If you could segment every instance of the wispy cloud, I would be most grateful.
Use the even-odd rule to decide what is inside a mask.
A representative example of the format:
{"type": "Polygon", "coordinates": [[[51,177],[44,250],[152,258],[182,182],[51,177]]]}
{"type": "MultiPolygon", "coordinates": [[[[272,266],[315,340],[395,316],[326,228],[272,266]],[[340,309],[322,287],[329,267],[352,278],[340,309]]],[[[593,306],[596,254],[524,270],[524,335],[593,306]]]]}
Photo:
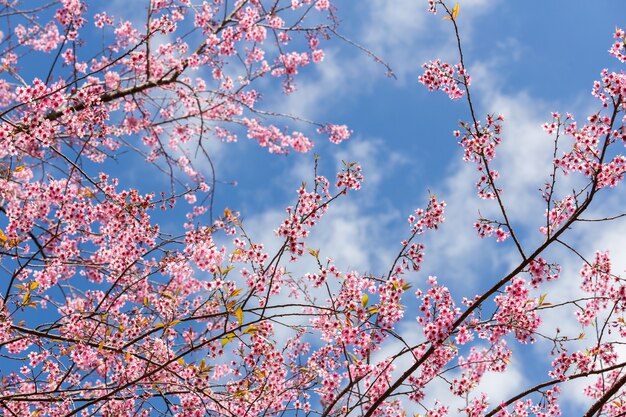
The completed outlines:
{"type": "MultiPolygon", "coordinates": [[[[431,16],[426,12],[427,6],[427,1],[399,0],[391,2],[384,0],[370,1],[359,7],[367,17],[361,27],[357,38],[363,40],[363,44],[389,63],[402,83],[410,82],[415,80],[422,64],[426,61],[437,58],[458,62],[456,43],[449,26],[450,22],[441,20],[440,16],[431,16]]],[[[460,10],[458,21],[463,34],[464,42],[471,43],[475,19],[487,12],[489,8],[494,7],[496,3],[483,0],[465,0],[459,2],[460,10]]]]}

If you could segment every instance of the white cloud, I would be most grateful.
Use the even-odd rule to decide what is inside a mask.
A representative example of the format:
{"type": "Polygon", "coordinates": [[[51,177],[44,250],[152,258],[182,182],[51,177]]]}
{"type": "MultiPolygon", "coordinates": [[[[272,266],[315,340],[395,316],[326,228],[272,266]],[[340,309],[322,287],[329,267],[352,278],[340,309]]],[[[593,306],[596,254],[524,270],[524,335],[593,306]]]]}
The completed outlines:
{"type": "Polygon", "coordinates": [[[363,53],[355,53],[344,48],[330,48],[324,48],[325,54],[324,62],[308,67],[306,75],[297,75],[295,82],[297,87],[295,91],[286,96],[281,91],[267,92],[263,105],[282,113],[306,119],[313,120],[323,116],[327,117],[330,109],[344,101],[350,101],[350,95],[368,89],[376,75],[371,67],[365,64],[366,58],[363,53]]]}
{"type": "MultiPolygon", "coordinates": [[[[437,58],[454,62],[458,61],[456,42],[450,31],[449,22],[441,20],[440,15],[433,16],[428,13],[426,2],[416,2],[412,0],[373,0],[371,1],[340,5],[339,16],[356,14],[363,17],[355,29],[347,25],[339,27],[340,32],[351,40],[357,40],[360,45],[390,65],[400,84],[415,83],[423,62],[437,58]]],[[[326,56],[323,62],[308,69],[307,77],[300,76],[296,79],[297,91],[287,96],[278,93],[266,96],[268,108],[277,109],[283,113],[314,120],[321,116],[326,116],[330,105],[335,105],[367,92],[377,83],[387,80],[385,67],[364,52],[337,39],[334,47],[324,48],[326,56]]],[[[460,22],[463,32],[464,42],[471,44],[473,21],[488,10],[487,0],[466,0],[461,2],[463,18],[460,22]]]]}
{"type": "MultiPolygon", "coordinates": [[[[541,130],[541,124],[549,119],[555,103],[548,103],[523,91],[507,94],[503,92],[505,80],[497,75],[504,58],[472,65],[473,86],[481,118],[487,112],[496,111],[505,115],[503,141],[493,166],[502,176],[498,183],[504,190],[502,196],[509,215],[525,246],[532,247],[543,238],[537,229],[543,223],[545,207],[538,189],[550,178],[553,141],[541,130]]],[[[479,202],[474,185],[479,174],[472,165],[460,162],[460,153],[449,169],[450,174],[434,192],[448,203],[446,221],[442,229],[428,236],[425,272],[440,275],[440,282],[453,288],[455,295],[473,296],[468,290],[488,285],[500,272],[519,262],[520,258],[510,240],[505,244],[495,244],[493,240],[481,241],[472,227],[480,211],[486,217],[498,217],[499,210],[496,202],[479,202]]],[[[370,212],[365,198],[356,193],[334,205],[308,240],[308,247],[321,248],[321,257],[330,256],[342,270],[357,269],[361,272],[378,271],[391,260],[396,249],[387,244],[394,241],[390,223],[400,215],[392,211],[370,212]]],[[[390,61],[403,81],[417,72],[421,63],[431,57],[449,54],[453,62],[456,53],[449,37],[432,39],[443,32],[430,30],[440,24],[440,19],[424,13],[425,4],[407,0],[393,1],[376,0],[367,3],[369,22],[362,27],[363,44],[390,61]],[[424,48],[425,40],[433,40],[432,46],[424,48]]],[[[351,93],[374,82],[370,80],[357,83],[355,79],[368,77],[377,71],[363,55],[347,60],[342,49],[327,49],[326,62],[316,67],[313,78],[299,80],[299,90],[290,96],[270,97],[283,111],[308,118],[315,118],[327,110],[327,104],[346,99],[351,93]]],[[[385,149],[378,141],[358,138],[345,148],[338,148],[336,159],[357,160],[364,165],[367,185],[375,192],[387,174],[382,168],[405,162],[400,154],[380,155],[385,149]]],[[[592,256],[595,249],[610,248],[616,262],[616,270],[620,272],[626,268],[626,251],[623,244],[626,228],[623,222],[610,225],[584,225],[568,235],[585,254],[592,256]]],[[[582,263],[562,249],[550,251],[550,261],[564,261],[564,272],[558,281],[545,287],[551,302],[571,299],[579,294],[577,272],[582,263]]],[[[525,381],[522,363],[515,360],[506,373],[487,375],[478,389],[487,392],[493,404],[514,394],[525,381]]],[[[256,242],[270,242],[268,249],[276,249],[279,243],[272,231],[284,217],[284,210],[280,207],[247,217],[245,226],[256,242]]],[[[580,327],[570,314],[550,313],[544,315],[543,331],[549,335],[557,325],[565,333],[576,335],[580,327]]],[[[463,1],[460,24],[469,26],[471,19],[484,11],[488,1],[463,1]]],[[[313,264],[307,261],[288,265],[296,275],[311,271],[313,264]]],[[[311,174],[304,165],[296,164],[288,175],[310,179],[311,174]]],[[[446,384],[435,384],[432,398],[451,398],[446,384]]],[[[417,325],[408,319],[398,330],[409,337],[415,336],[417,325]]],[[[584,403],[578,391],[568,389],[563,396],[568,401],[584,403]]],[[[510,51],[512,59],[517,59],[514,39],[506,39],[502,49],[510,51]]],[[[608,212],[626,206],[622,197],[609,200],[608,212]]],[[[535,349],[546,354],[551,345],[540,340],[535,349]]],[[[400,346],[390,343],[378,355],[383,356],[400,346]]],[[[581,103],[570,103],[572,113],[582,109],[581,103]]],[[[405,369],[407,363],[399,361],[399,369],[405,369]]],[[[547,374],[542,370],[537,374],[542,378],[547,374]]],[[[526,375],[532,380],[538,375],[526,375]]]]}
{"type": "MultiPolygon", "coordinates": [[[[330,205],[328,211],[313,230],[307,241],[307,247],[321,248],[321,257],[332,257],[341,270],[357,269],[361,271],[380,270],[381,266],[387,266],[394,250],[399,248],[385,249],[385,242],[389,242],[389,223],[398,218],[395,210],[383,211],[379,205],[376,211],[372,211],[381,181],[393,173],[394,168],[381,169],[381,167],[400,167],[404,160],[402,155],[386,148],[381,141],[374,139],[357,138],[345,147],[335,153],[335,165],[338,170],[342,165],[342,161],[358,161],[363,167],[365,178],[362,190],[351,192],[346,196],[342,196],[330,205]]],[[[278,241],[273,231],[285,216],[284,206],[291,205],[294,201],[287,201],[280,206],[263,213],[246,216],[245,225],[251,235],[261,242],[274,242],[273,249],[277,249],[278,241]]],[[[305,164],[294,163],[289,170],[287,176],[305,181],[313,176],[312,167],[305,164]]],[[[325,170],[319,174],[325,174],[333,186],[335,170],[325,170]]]]}
{"type": "MultiPolygon", "coordinates": [[[[554,137],[546,134],[540,126],[550,119],[556,103],[549,103],[522,91],[511,93],[503,93],[504,79],[499,75],[503,59],[475,64],[471,74],[473,78],[472,89],[476,117],[484,122],[486,114],[503,114],[505,118],[503,125],[502,143],[496,150],[497,155],[489,167],[498,171],[501,176],[497,181],[498,187],[502,189],[501,197],[508,216],[524,248],[529,252],[545,238],[538,230],[544,223],[546,206],[539,191],[550,178],[552,167],[554,137]]],[[[429,237],[427,249],[427,261],[431,271],[445,271],[455,278],[453,283],[469,289],[485,279],[486,273],[517,265],[521,258],[510,239],[504,244],[494,244],[492,238],[481,242],[471,225],[480,217],[503,220],[497,201],[479,201],[474,185],[480,177],[475,165],[461,161],[462,154],[460,150],[449,168],[450,175],[442,181],[443,190],[439,190],[439,196],[447,202],[446,221],[441,230],[429,237]]],[[[563,196],[582,183],[578,176],[560,178],[557,191],[563,196]]],[[[569,110],[575,113],[582,109],[575,102],[569,110]]],[[[559,156],[567,141],[562,141],[559,156]]]]}
{"type": "MultiPolygon", "coordinates": [[[[361,27],[358,37],[365,46],[390,64],[401,82],[414,81],[422,64],[426,61],[437,58],[458,63],[458,53],[450,22],[441,20],[443,10],[435,17],[427,13],[427,1],[401,0],[390,1],[382,0],[367,1],[361,8],[366,8],[367,17],[361,27]]],[[[465,0],[460,2],[459,22],[464,44],[471,44],[474,20],[494,6],[494,2],[485,0],[465,0]]]]}
{"type": "MultiPolygon", "coordinates": [[[[484,63],[473,68],[474,85],[478,86],[479,107],[505,114],[504,140],[494,164],[503,176],[499,182],[505,191],[502,195],[509,215],[520,234],[525,247],[534,248],[543,238],[537,229],[544,222],[545,203],[541,200],[538,188],[550,177],[553,139],[542,132],[539,125],[550,118],[555,105],[573,113],[579,121],[594,110],[592,100],[578,100],[572,103],[548,103],[524,92],[505,94],[501,89],[503,80],[497,76],[497,63],[484,63]]],[[[436,269],[451,271],[454,277],[463,277],[463,281],[445,281],[456,287],[474,288],[487,270],[517,264],[520,259],[511,245],[508,251],[485,242],[479,242],[468,227],[481,204],[474,198],[475,191],[466,183],[478,175],[473,169],[460,163],[453,163],[453,174],[445,181],[448,206],[445,233],[433,236],[428,256],[434,255],[438,258],[431,261],[436,269]]],[[[596,250],[609,250],[613,263],[613,273],[622,275],[626,267],[626,249],[624,242],[626,223],[622,220],[611,222],[577,223],[563,235],[563,239],[591,262],[596,250]]],[[[551,262],[558,262],[564,267],[559,279],[542,287],[536,295],[547,293],[546,301],[555,304],[573,300],[587,295],[580,290],[581,279],[579,273],[584,261],[563,246],[556,244],[543,255],[551,262]]],[[[586,336],[580,341],[568,343],[570,351],[583,350],[597,345],[596,327],[583,329],[574,316],[578,308],[571,304],[563,308],[544,310],[542,314],[543,322],[539,332],[552,337],[558,327],[561,336],[565,335],[575,339],[583,330],[586,336]]],[[[619,189],[602,191],[584,218],[603,218],[624,212],[626,196],[619,189]]],[[[574,408],[587,408],[592,401],[581,393],[583,387],[594,382],[595,376],[566,383],[562,390],[562,403],[574,408]]],[[[546,380],[554,343],[540,338],[532,350],[543,359],[535,362],[537,367],[530,381],[546,380]]],[[[578,188],[585,180],[573,173],[568,177],[560,177],[558,190],[565,195],[574,187],[578,188]]],[[[480,209],[483,214],[497,213],[497,207],[492,202],[492,207],[480,209]]],[[[626,349],[618,348],[620,361],[626,360],[626,349]]],[[[602,338],[603,342],[615,340],[616,335],[609,336],[605,333],[602,338]]],[[[522,359],[527,361],[530,352],[526,352],[522,359]]],[[[489,395],[494,400],[502,397],[489,395]]]]}

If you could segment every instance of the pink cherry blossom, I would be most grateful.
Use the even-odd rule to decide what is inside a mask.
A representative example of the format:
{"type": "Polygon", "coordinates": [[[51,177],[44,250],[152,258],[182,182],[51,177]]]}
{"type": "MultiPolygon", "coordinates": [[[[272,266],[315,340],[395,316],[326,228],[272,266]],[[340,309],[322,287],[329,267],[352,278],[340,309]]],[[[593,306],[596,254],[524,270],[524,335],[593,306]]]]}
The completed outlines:
{"type": "MultiPolygon", "coordinates": [[[[615,255],[588,247],[594,225],[620,221],[624,213],[612,210],[626,172],[624,112],[626,108],[626,77],[621,69],[604,69],[592,87],[590,112],[580,123],[569,113],[552,112],[543,127],[552,143],[552,166],[536,184],[540,191],[528,212],[546,211],[537,224],[518,214],[526,209],[502,187],[512,171],[504,164],[525,138],[507,138],[502,114],[480,115],[490,84],[474,92],[466,64],[474,59],[464,46],[468,21],[463,6],[428,0],[429,12],[445,9],[449,18],[441,23],[454,36],[453,49],[443,52],[455,65],[435,58],[423,65],[419,80],[429,91],[440,90],[466,108],[454,135],[460,146],[459,157],[472,166],[474,178],[455,178],[475,186],[482,213],[445,222],[465,207],[449,208],[443,200],[461,182],[429,196],[424,208],[412,209],[404,235],[394,237],[400,200],[389,206],[389,219],[371,221],[391,236],[385,247],[363,221],[356,242],[326,215],[350,207],[338,201],[354,202],[359,214],[380,201],[362,201],[352,193],[368,185],[369,161],[344,161],[335,174],[329,167],[336,159],[304,155],[313,166],[278,219],[231,200],[223,191],[238,179],[233,159],[263,147],[274,159],[309,153],[316,146],[343,153],[354,132],[341,121],[310,120],[292,112],[284,94],[296,91],[299,80],[326,71],[329,54],[344,60],[338,38],[379,62],[368,48],[342,35],[342,12],[332,0],[238,1],[151,0],[138,15],[81,0],[63,0],[41,7],[28,7],[21,1],[4,2],[0,62],[0,256],[5,280],[0,299],[0,414],[15,416],[111,416],[298,415],[399,417],[409,413],[430,416],[562,416],[560,391],[575,379],[584,382],[572,392],[588,397],[587,415],[619,416],[626,412],[623,342],[626,332],[626,286],[615,255]],[[543,355],[531,370],[534,378],[508,398],[490,398],[482,388],[492,375],[525,366],[523,352],[543,355]],[[486,248],[501,262],[491,269],[463,251],[481,240],[440,244],[437,234],[473,227],[480,237],[493,237],[503,244],[486,248]],[[552,281],[567,279],[573,290],[561,294],[552,281]],[[367,246],[368,267],[350,252],[367,246]],[[336,245],[319,246],[329,225],[336,245]],[[553,327],[553,313],[576,325],[553,327]],[[345,248],[353,265],[337,260],[345,248]],[[510,141],[501,161],[499,145],[510,141]],[[580,274],[567,273],[573,261],[580,274]],[[438,265],[441,278],[428,274],[438,265]],[[542,235],[526,233],[539,225],[542,235]],[[323,135],[334,145],[318,144],[323,135]],[[545,341],[532,352],[527,345],[545,341]]],[[[625,63],[626,33],[617,27],[608,54],[625,63]]],[[[268,181],[266,193],[293,178],[268,181]]],[[[249,172],[263,173],[265,166],[253,166],[249,172]]],[[[341,67],[341,82],[352,69],[341,67]]]]}

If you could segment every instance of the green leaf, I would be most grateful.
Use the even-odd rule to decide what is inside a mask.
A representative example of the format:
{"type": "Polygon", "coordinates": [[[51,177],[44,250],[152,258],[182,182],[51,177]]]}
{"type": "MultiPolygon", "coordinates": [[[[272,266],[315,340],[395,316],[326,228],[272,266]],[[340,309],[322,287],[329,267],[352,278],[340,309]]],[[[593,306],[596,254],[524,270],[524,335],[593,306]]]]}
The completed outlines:
{"type": "Polygon", "coordinates": [[[459,3],[457,2],[452,10],[450,14],[450,16],[447,16],[443,17],[443,20],[456,20],[459,10],[459,3]]]}
{"type": "Polygon", "coordinates": [[[227,334],[226,334],[224,338],[222,339],[221,344],[222,347],[229,343],[235,338],[235,334],[232,332],[227,334]]]}
{"type": "Polygon", "coordinates": [[[543,306],[544,304],[544,302],[548,294],[546,293],[541,295],[538,301],[538,306],[543,306]]]}
{"type": "Polygon", "coordinates": [[[255,332],[257,330],[257,326],[253,325],[250,325],[245,329],[244,334],[247,334],[255,332]]]}
{"type": "Polygon", "coordinates": [[[243,311],[241,307],[238,307],[235,312],[235,316],[237,317],[239,325],[241,326],[243,322],[243,311]]]}

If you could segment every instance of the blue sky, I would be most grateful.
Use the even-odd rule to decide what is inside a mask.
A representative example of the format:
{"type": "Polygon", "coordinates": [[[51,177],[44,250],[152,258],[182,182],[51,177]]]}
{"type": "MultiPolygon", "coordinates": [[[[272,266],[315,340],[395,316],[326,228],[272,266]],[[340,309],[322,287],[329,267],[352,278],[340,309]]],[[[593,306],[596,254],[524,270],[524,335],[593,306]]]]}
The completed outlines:
{"type": "MultiPolygon", "coordinates": [[[[461,162],[461,151],[451,134],[461,120],[468,120],[466,102],[451,102],[443,93],[429,93],[417,82],[421,63],[436,58],[458,63],[451,24],[427,13],[425,1],[388,1],[336,2],[344,34],[377,54],[393,68],[398,79],[385,77],[385,69],[355,49],[335,41],[328,45],[326,62],[302,74],[298,91],[288,97],[268,95],[265,103],[312,120],[347,124],[355,131],[352,141],[337,146],[317,140],[315,152],[320,154],[324,173],[331,175],[342,159],[360,161],[366,177],[363,188],[334,207],[310,238],[310,246],[322,248],[322,255],[333,257],[341,268],[381,273],[398,250],[400,240],[407,235],[406,217],[415,207],[424,206],[429,190],[448,202],[447,221],[437,233],[426,238],[426,260],[423,270],[412,278],[418,286],[429,275],[437,275],[440,281],[451,288],[456,299],[478,293],[517,262],[511,242],[503,244],[480,240],[471,228],[480,208],[482,214],[495,213],[495,207],[474,197],[475,168],[461,162]]],[[[473,78],[473,95],[481,117],[491,111],[505,114],[504,141],[495,164],[502,174],[503,197],[528,248],[542,240],[538,230],[545,210],[537,190],[549,175],[552,141],[540,128],[552,111],[571,112],[581,121],[599,107],[589,93],[602,68],[620,68],[608,54],[615,25],[624,26],[626,4],[620,1],[573,2],[555,1],[509,2],[511,1],[460,1],[459,24],[467,66],[473,78]]],[[[282,219],[283,207],[293,201],[295,186],[313,175],[311,155],[266,156],[251,143],[240,143],[224,151],[217,164],[220,178],[238,180],[238,187],[218,189],[219,204],[238,207],[252,233],[271,243],[272,226],[282,219]]],[[[545,380],[551,345],[540,340],[535,346],[521,348],[516,342],[510,342],[517,355],[506,374],[488,376],[482,386],[496,402],[535,381],[545,380]]],[[[623,222],[607,227],[582,227],[571,232],[566,239],[589,257],[598,249],[611,249],[617,272],[626,268],[623,240],[626,230],[623,222]]],[[[542,290],[554,302],[577,294],[581,261],[558,247],[549,252],[550,260],[563,262],[562,279],[542,290]]],[[[588,400],[579,394],[582,383],[575,382],[563,387],[562,404],[565,415],[579,412],[588,400]]],[[[556,324],[575,335],[581,332],[570,311],[544,319],[546,334],[552,334],[556,324]]],[[[626,200],[622,186],[612,191],[612,197],[591,208],[596,213],[615,212],[626,200]]],[[[399,328],[409,339],[416,327],[410,318],[399,328]]],[[[448,398],[447,388],[434,386],[432,394],[448,398]]]]}
{"type": "MultiPolygon", "coordinates": [[[[336,1],[342,34],[372,51],[392,67],[397,78],[386,77],[385,68],[354,47],[335,39],[325,44],[326,58],[322,64],[305,68],[299,76],[297,92],[285,97],[271,82],[262,86],[263,98],[258,107],[282,112],[323,123],[347,124],[354,132],[352,139],[339,145],[328,143],[306,124],[284,120],[284,125],[307,131],[317,140],[314,152],[320,155],[320,172],[332,178],[344,159],[361,163],[366,177],[362,189],[335,204],[308,240],[308,246],[321,249],[321,256],[333,258],[341,269],[379,274],[386,271],[408,233],[406,218],[416,208],[425,206],[429,190],[448,203],[446,221],[439,231],[426,237],[426,260],[422,271],[409,277],[419,287],[429,275],[438,275],[440,283],[450,287],[456,300],[480,293],[518,262],[512,243],[496,244],[493,239],[480,240],[472,228],[479,211],[485,215],[498,213],[493,203],[479,201],[475,194],[476,168],[461,161],[462,152],[452,135],[460,120],[469,120],[465,101],[452,102],[442,93],[429,93],[417,80],[423,63],[437,57],[455,64],[458,60],[451,23],[426,12],[426,1],[401,0],[336,1]]],[[[625,25],[626,5],[622,0],[576,1],[510,1],[460,0],[459,27],[479,118],[493,112],[505,114],[503,142],[494,166],[502,173],[503,198],[526,247],[540,242],[545,209],[538,191],[550,172],[552,141],[540,128],[553,111],[570,112],[582,121],[599,107],[589,93],[602,68],[620,68],[608,54],[615,25],[625,25]]],[[[219,213],[226,207],[240,211],[249,235],[271,248],[280,244],[273,231],[284,216],[284,208],[293,203],[297,186],[313,177],[313,154],[270,155],[243,135],[236,144],[213,144],[213,159],[217,172],[215,211],[219,213]]],[[[546,380],[551,344],[541,341],[530,347],[511,342],[516,356],[505,375],[488,375],[481,386],[494,402],[503,400],[534,381],[546,380]]],[[[623,222],[606,227],[579,227],[567,236],[588,257],[598,249],[611,249],[618,271],[626,269],[625,226],[623,222]]],[[[580,260],[558,247],[548,253],[551,261],[562,262],[563,273],[559,281],[541,290],[553,302],[578,294],[580,260]]],[[[563,386],[562,403],[565,415],[578,412],[589,401],[580,395],[581,382],[563,386]]],[[[545,318],[544,330],[551,335],[556,324],[576,336],[580,331],[571,311],[545,318]]],[[[591,208],[592,212],[613,213],[626,203],[623,187],[618,187],[607,200],[591,208]]],[[[416,325],[409,309],[399,331],[408,339],[415,339],[416,325]]],[[[431,396],[449,400],[449,390],[443,385],[431,387],[431,396]]],[[[135,177],[138,186],[146,185],[144,173],[123,169],[120,175],[135,177]]],[[[314,266],[303,262],[289,268],[299,274],[314,266]]],[[[169,217],[163,220],[174,228],[179,220],[169,217]]],[[[390,344],[381,355],[395,348],[390,344]]]]}
{"type": "MultiPolygon", "coordinates": [[[[339,145],[328,143],[307,124],[284,120],[285,125],[305,130],[315,139],[322,174],[332,178],[343,160],[362,163],[365,179],[362,190],[337,202],[313,233],[308,246],[321,249],[321,256],[333,258],[340,269],[380,274],[386,271],[409,232],[405,218],[416,208],[425,206],[429,190],[448,203],[446,222],[438,232],[426,236],[426,261],[421,272],[410,277],[417,287],[430,275],[438,275],[440,283],[450,287],[456,300],[475,295],[509,270],[518,259],[510,241],[498,245],[492,240],[479,240],[472,226],[480,211],[486,215],[497,213],[495,205],[480,201],[475,195],[476,168],[461,161],[462,153],[452,134],[460,120],[469,120],[465,101],[452,102],[442,93],[430,93],[417,81],[422,63],[437,57],[455,64],[458,60],[451,23],[428,13],[426,0],[337,0],[341,33],[379,56],[393,68],[397,78],[386,77],[385,68],[349,44],[335,39],[323,45],[327,55],[324,63],[306,68],[297,79],[298,91],[285,97],[272,82],[262,85],[261,109],[275,110],[323,123],[347,124],[354,132],[352,139],[339,145]]],[[[467,67],[472,79],[472,92],[480,117],[492,112],[505,114],[504,141],[495,163],[502,175],[503,198],[528,248],[542,240],[537,228],[544,222],[544,209],[538,190],[549,175],[552,141],[540,128],[552,111],[571,112],[581,121],[599,107],[589,93],[602,68],[620,69],[616,60],[607,55],[615,25],[626,26],[626,4],[623,0],[569,1],[547,1],[461,0],[458,20],[467,67]]],[[[284,216],[284,208],[294,202],[295,190],[302,181],[310,182],[313,175],[313,154],[270,155],[243,135],[237,144],[211,144],[217,175],[215,210],[219,214],[226,206],[240,212],[251,238],[275,248],[279,243],[273,232],[284,216]]],[[[511,343],[518,354],[505,376],[488,376],[482,387],[498,402],[537,378],[546,379],[549,345],[540,341],[522,353],[516,343],[511,343]]],[[[567,238],[588,256],[598,249],[611,249],[617,272],[626,269],[625,221],[606,226],[586,226],[572,231],[567,238]]],[[[549,252],[552,261],[564,262],[561,279],[542,290],[554,301],[577,294],[580,260],[559,248],[549,252]]],[[[110,165],[114,175],[145,190],[155,187],[142,166],[129,155],[110,165]]],[[[590,209],[595,213],[614,213],[626,204],[622,185],[590,209]]],[[[572,383],[564,390],[565,416],[585,403],[572,383]]],[[[546,330],[557,324],[576,335],[579,331],[572,315],[546,318],[546,330]]],[[[398,330],[409,339],[414,338],[416,324],[410,312],[398,330]]],[[[173,213],[161,220],[172,230],[182,222],[173,213]]],[[[111,4],[120,16],[127,12],[128,2],[116,1],[111,4]]],[[[449,396],[446,387],[433,387],[433,395],[449,396]]],[[[303,262],[291,269],[304,274],[310,266],[303,262]]]]}

